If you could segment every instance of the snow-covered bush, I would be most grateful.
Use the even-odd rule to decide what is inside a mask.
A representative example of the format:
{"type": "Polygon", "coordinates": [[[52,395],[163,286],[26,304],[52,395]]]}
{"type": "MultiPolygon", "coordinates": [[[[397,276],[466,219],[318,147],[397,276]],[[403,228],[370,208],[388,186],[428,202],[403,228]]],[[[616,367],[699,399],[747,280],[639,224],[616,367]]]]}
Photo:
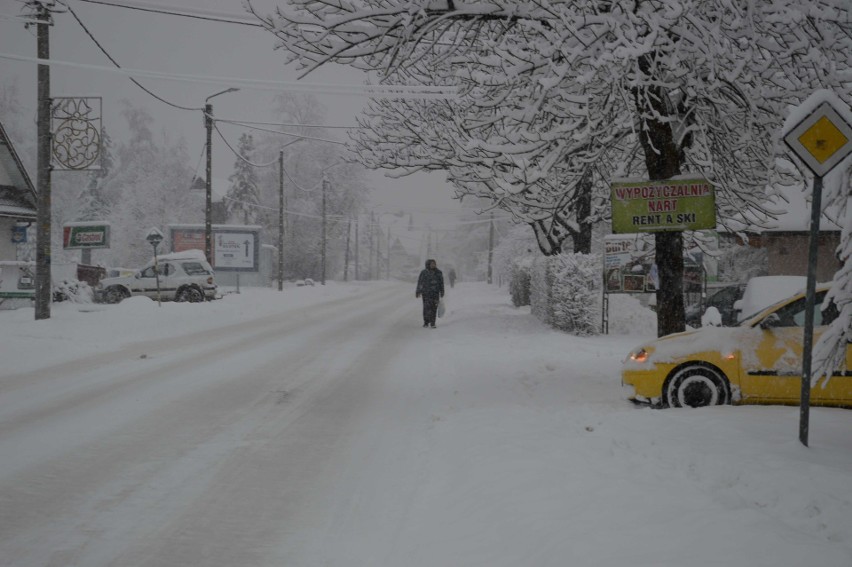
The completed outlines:
{"type": "Polygon", "coordinates": [[[599,255],[589,254],[564,253],[556,256],[537,259],[533,264],[530,276],[530,303],[532,314],[552,327],[580,336],[599,333],[601,314],[601,259],[599,255]]]}
{"type": "Polygon", "coordinates": [[[514,264],[509,281],[509,290],[513,305],[517,307],[530,305],[530,275],[531,261],[514,264]]]}
{"type": "Polygon", "coordinates": [[[541,256],[534,234],[528,225],[519,225],[512,228],[505,237],[501,238],[499,245],[495,248],[493,260],[496,274],[502,280],[509,281],[509,290],[513,305],[517,307],[530,305],[530,277],[532,265],[535,258],[541,256]]]}
{"type": "Polygon", "coordinates": [[[53,285],[53,301],[69,301],[73,303],[92,303],[94,300],[94,294],[92,289],[88,283],[76,280],[64,280],[53,285]]]}

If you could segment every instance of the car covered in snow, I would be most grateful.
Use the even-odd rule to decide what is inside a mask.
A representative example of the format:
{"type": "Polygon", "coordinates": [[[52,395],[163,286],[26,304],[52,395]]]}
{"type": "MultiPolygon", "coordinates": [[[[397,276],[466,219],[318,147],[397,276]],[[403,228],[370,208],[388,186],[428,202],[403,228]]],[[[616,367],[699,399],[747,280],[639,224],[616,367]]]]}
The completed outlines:
{"type": "Polygon", "coordinates": [[[96,298],[103,303],[117,303],[130,296],[145,296],[157,300],[158,288],[157,276],[159,275],[159,289],[160,299],[184,302],[200,302],[213,299],[217,296],[217,286],[215,282],[213,269],[207,261],[202,250],[189,250],[160,256],[155,264],[153,260],[141,269],[130,275],[105,278],[99,282],[96,292],[96,298]]]}
{"type": "MultiPolygon", "coordinates": [[[[633,388],[632,401],[657,407],[696,407],[726,404],[798,404],[800,400],[806,293],[801,291],[769,307],[731,327],[708,327],[662,337],[633,349],[623,363],[622,383],[633,388]]],[[[810,400],[813,405],[852,407],[852,350],[847,343],[845,367],[827,379],[823,377],[811,388],[810,400]]],[[[817,286],[814,334],[817,339],[839,314],[833,303],[822,307],[829,286],[817,286]]]]}

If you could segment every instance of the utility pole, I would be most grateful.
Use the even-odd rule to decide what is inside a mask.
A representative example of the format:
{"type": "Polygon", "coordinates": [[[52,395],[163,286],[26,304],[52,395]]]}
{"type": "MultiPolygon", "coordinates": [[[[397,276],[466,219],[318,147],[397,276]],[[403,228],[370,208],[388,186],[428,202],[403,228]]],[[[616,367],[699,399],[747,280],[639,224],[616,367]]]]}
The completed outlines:
{"type": "Polygon", "coordinates": [[[391,230],[389,225],[388,229],[387,244],[387,252],[386,275],[386,279],[390,281],[390,270],[391,248],[391,230]]]}
{"type": "Polygon", "coordinates": [[[489,247],[488,256],[487,279],[487,283],[490,284],[492,283],[492,260],[493,256],[494,234],[494,216],[492,211],[490,215],[489,232],[489,247]]]}
{"type": "MultiPolygon", "coordinates": [[[[50,319],[51,285],[51,166],[50,162],[51,144],[50,119],[51,109],[50,86],[50,72],[49,65],[39,63],[37,73],[37,189],[38,195],[37,212],[35,304],[35,320],[50,319]]],[[[49,27],[52,23],[50,11],[44,2],[37,2],[37,55],[39,59],[46,60],[50,59],[49,44],[49,27]]]]}
{"type": "Polygon", "coordinates": [[[350,254],[350,245],[351,237],[352,221],[350,217],[347,227],[347,234],[345,254],[344,267],[344,281],[348,281],[349,258],[350,254]]]}
{"type": "Polygon", "coordinates": [[[369,238],[369,247],[368,270],[368,280],[373,280],[373,265],[374,243],[374,214],[371,210],[369,228],[368,232],[369,238]]]}
{"type": "Polygon", "coordinates": [[[212,133],[214,121],[213,120],[213,108],[209,100],[219,95],[237,91],[240,89],[232,87],[206,97],[204,111],[206,135],[206,162],[205,211],[205,252],[206,260],[215,268],[212,255],[212,133]]]}
{"type": "Polygon", "coordinates": [[[206,135],[206,175],[205,198],[205,256],[207,261],[211,266],[213,265],[212,250],[212,128],[213,124],[212,115],[212,104],[206,102],[204,111],[206,135]]]}
{"type": "Polygon", "coordinates": [[[354,278],[357,282],[360,279],[359,264],[359,218],[356,214],[355,223],[355,239],[354,262],[354,278]]]}
{"type": "Polygon", "coordinates": [[[321,284],[326,285],[326,249],[327,243],[326,241],[327,233],[326,204],[327,188],[328,183],[326,174],[323,172],[322,187],[322,238],[321,261],[322,264],[321,269],[321,284]]]}
{"type": "Polygon", "coordinates": [[[279,225],[278,248],[278,290],[283,292],[284,266],[284,212],[285,208],[284,197],[284,183],[283,181],[284,171],[283,163],[284,155],[283,149],[279,151],[279,225]]]}

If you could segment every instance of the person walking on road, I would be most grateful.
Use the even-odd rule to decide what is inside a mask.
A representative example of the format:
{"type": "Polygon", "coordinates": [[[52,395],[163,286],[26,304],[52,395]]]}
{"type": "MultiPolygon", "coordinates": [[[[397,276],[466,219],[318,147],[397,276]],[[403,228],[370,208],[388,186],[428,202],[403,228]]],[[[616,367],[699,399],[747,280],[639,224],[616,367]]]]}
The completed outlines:
{"type": "Polygon", "coordinates": [[[437,267],[436,261],[433,258],[426,261],[425,268],[419,275],[416,291],[416,298],[422,298],[423,304],[423,318],[424,322],[423,327],[436,328],[436,318],[439,300],[444,296],[444,285],[443,274],[437,267]]]}
{"type": "Polygon", "coordinates": [[[455,268],[450,268],[448,275],[450,286],[452,289],[454,286],[454,284],[456,280],[456,273],[454,269],[455,268]]]}

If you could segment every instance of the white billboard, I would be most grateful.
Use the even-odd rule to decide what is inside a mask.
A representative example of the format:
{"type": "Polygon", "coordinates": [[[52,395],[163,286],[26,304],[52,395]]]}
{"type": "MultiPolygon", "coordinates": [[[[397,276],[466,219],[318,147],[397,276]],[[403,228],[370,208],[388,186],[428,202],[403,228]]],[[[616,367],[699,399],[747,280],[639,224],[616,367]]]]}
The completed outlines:
{"type": "Polygon", "coordinates": [[[257,270],[257,258],[256,249],[257,232],[235,232],[220,230],[214,233],[215,238],[214,255],[216,269],[257,270]]]}

